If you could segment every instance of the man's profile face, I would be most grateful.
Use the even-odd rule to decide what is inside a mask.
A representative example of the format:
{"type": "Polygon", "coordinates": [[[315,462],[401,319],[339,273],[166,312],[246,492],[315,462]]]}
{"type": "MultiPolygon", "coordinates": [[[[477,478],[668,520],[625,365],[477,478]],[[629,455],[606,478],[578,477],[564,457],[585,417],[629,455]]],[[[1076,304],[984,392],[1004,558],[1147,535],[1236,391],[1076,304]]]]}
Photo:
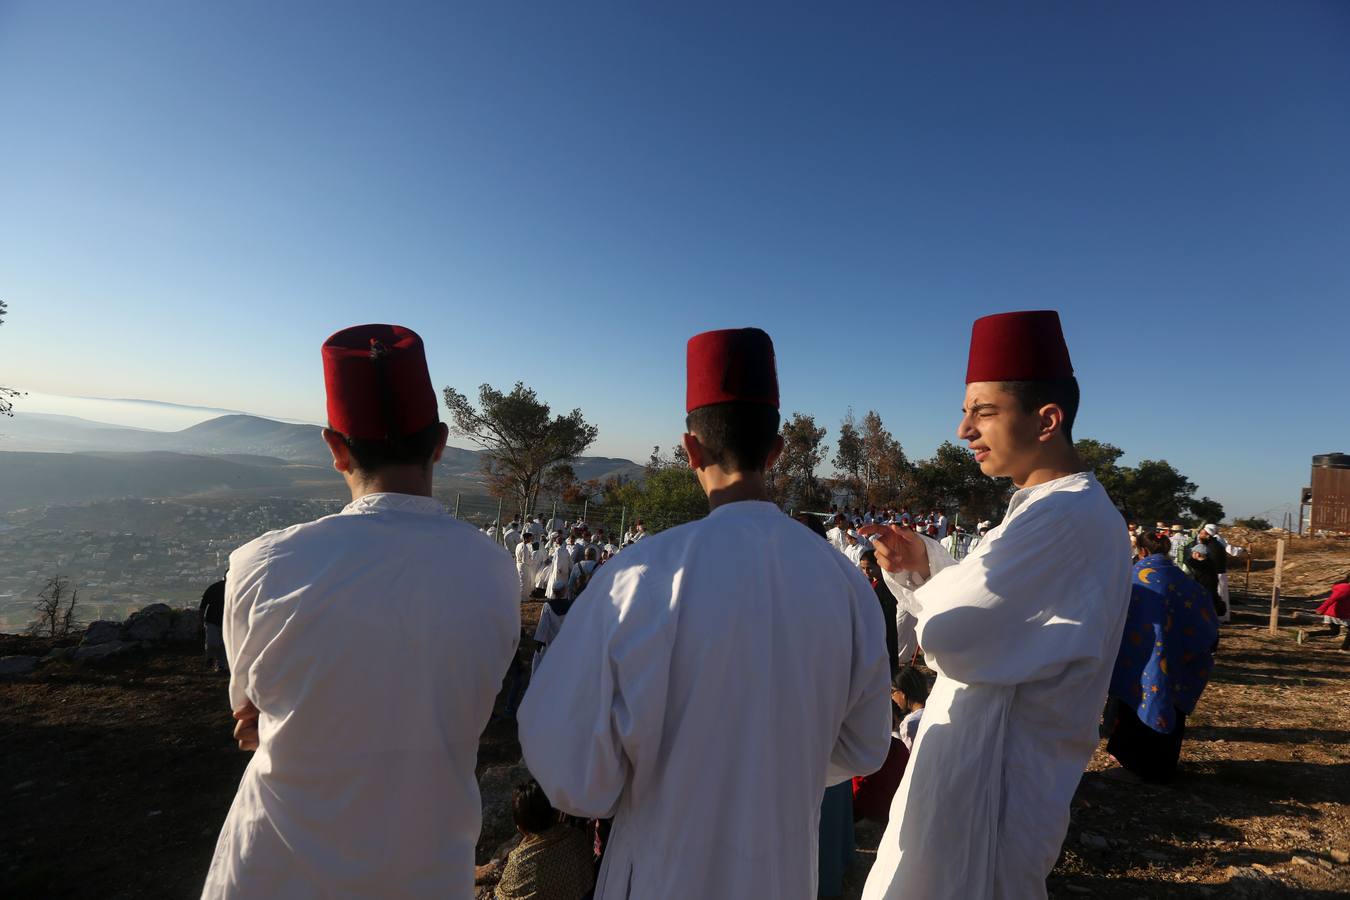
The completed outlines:
{"type": "Polygon", "coordinates": [[[859,566],[864,575],[870,579],[874,579],[878,577],[878,574],[873,563],[870,559],[864,559],[860,561],[859,566]]]}
{"type": "Polygon", "coordinates": [[[983,474],[992,477],[1015,477],[1023,474],[1029,458],[1035,455],[1039,445],[1040,415],[1024,412],[1016,398],[1002,389],[998,382],[973,382],[967,386],[962,418],[957,430],[958,438],[968,443],[983,474]]]}

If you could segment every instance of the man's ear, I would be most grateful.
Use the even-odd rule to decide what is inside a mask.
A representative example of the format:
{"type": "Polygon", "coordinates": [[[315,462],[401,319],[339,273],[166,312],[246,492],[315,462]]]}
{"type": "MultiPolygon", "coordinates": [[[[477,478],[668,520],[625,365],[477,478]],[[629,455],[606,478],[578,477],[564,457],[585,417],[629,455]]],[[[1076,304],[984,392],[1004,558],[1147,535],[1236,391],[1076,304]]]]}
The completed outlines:
{"type": "Polygon", "coordinates": [[[433,466],[441,460],[448,438],[448,426],[443,422],[438,425],[438,430],[439,434],[436,446],[431,458],[431,464],[433,466]]]}
{"type": "Polygon", "coordinates": [[[766,470],[771,468],[780,457],[784,449],[785,444],[782,435],[778,434],[775,438],[774,442],[766,459],[765,466],[766,470]]]}
{"type": "Polygon", "coordinates": [[[686,432],[682,438],[682,444],[688,457],[690,468],[696,471],[705,467],[705,451],[697,436],[692,433],[686,432]]]}
{"type": "Polygon", "coordinates": [[[1041,407],[1039,411],[1038,436],[1038,442],[1047,442],[1062,433],[1062,429],[1065,418],[1063,408],[1057,404],[1052,403],[1041,407]]]}
{"type": "Polygon", "coordinates": [[[341,434],[329,428],[323,428],[321,434],[333,457],[333,466],[336,471],[345,474],[352,472],[354,468],[354,463],[351,456],[350,450],[341,434]]]}

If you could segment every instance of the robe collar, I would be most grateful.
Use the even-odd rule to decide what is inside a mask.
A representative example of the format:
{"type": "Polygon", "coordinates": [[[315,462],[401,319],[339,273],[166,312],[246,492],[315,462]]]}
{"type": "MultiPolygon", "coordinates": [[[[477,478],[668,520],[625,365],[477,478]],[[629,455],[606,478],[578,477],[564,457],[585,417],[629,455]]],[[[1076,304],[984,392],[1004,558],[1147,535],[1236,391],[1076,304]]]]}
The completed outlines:
{"type": "Polygon", "coordinates": [[[388,492],[379,492],[365,495],[344,507],[340,514],[348,515],[373,514],[383,512],[406,512],[433,515],[445,514],[441,502],[431,497],[388,492]]]}
{"type": "Polygon", "coordinates": [[[1037,485],[1015,491],[1010,500],[1005,521],[1020,507],[1033,501],[1056,491],[1071,489],[1081,489],[1087,487],[1096,480],[1092,472],[1075,473],[1037,485]]]}
{"type": "Polygon", "coordinates": [[[743,500],[724,504],[714,509],[709,513],[709,517],[714,517],[727,511],[734,509],[740,512],[754,512],[765,513],[772,512],[781,514],[782,510],[774,503],[767,501],[743,500]]]}

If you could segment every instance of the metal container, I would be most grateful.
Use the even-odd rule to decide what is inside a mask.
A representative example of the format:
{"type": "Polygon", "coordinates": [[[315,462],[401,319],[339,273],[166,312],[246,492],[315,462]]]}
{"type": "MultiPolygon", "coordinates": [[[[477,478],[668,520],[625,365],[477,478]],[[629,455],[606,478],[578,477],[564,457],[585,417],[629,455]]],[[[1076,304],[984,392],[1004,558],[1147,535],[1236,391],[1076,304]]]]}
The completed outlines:
{"type": "Polygon", "coordinates": [[[1350,533],[1350,455],[1342,452],[1314,455],[1312,462],[1311,485],[1311,530],[1322,531],[1350,533]]]}

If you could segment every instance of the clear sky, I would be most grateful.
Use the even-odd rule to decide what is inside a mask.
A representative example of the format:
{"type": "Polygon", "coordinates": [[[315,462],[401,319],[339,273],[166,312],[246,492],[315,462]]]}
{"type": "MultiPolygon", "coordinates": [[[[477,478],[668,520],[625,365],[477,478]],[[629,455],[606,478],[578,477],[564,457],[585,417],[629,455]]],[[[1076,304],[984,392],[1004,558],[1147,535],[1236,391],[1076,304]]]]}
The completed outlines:
{"type": "Polygon", "coordinates": [[[834,428],[846,407],[877,409],[912,456],[928,455],[956,426],[971,319],[1019,307],[1060,309],[1085,400],[1075,432],[1125,447],[1127,459],[1167,458],[1238,515],[1295,501],[1313,453],[1350,449],[1346,343],[1350,318],[1350,5],[1341,2],[1248,3],[848,4],[796,11],[723,4],[156,2],[77,4],[0,2],[0,295],[12,309],[0,333],[0,383],[53,394],[154,399],[317,421],[324,415],[318,346],[330,331],[367,320],[402,322],[424,335],[436,385],[526,382],[560,410],[579,406],[601,429],[595,452],[639,458],[682,431],[684,340],[701,329],[756,324],[776,338],[785,413],[807,411],[834,428]]]}

